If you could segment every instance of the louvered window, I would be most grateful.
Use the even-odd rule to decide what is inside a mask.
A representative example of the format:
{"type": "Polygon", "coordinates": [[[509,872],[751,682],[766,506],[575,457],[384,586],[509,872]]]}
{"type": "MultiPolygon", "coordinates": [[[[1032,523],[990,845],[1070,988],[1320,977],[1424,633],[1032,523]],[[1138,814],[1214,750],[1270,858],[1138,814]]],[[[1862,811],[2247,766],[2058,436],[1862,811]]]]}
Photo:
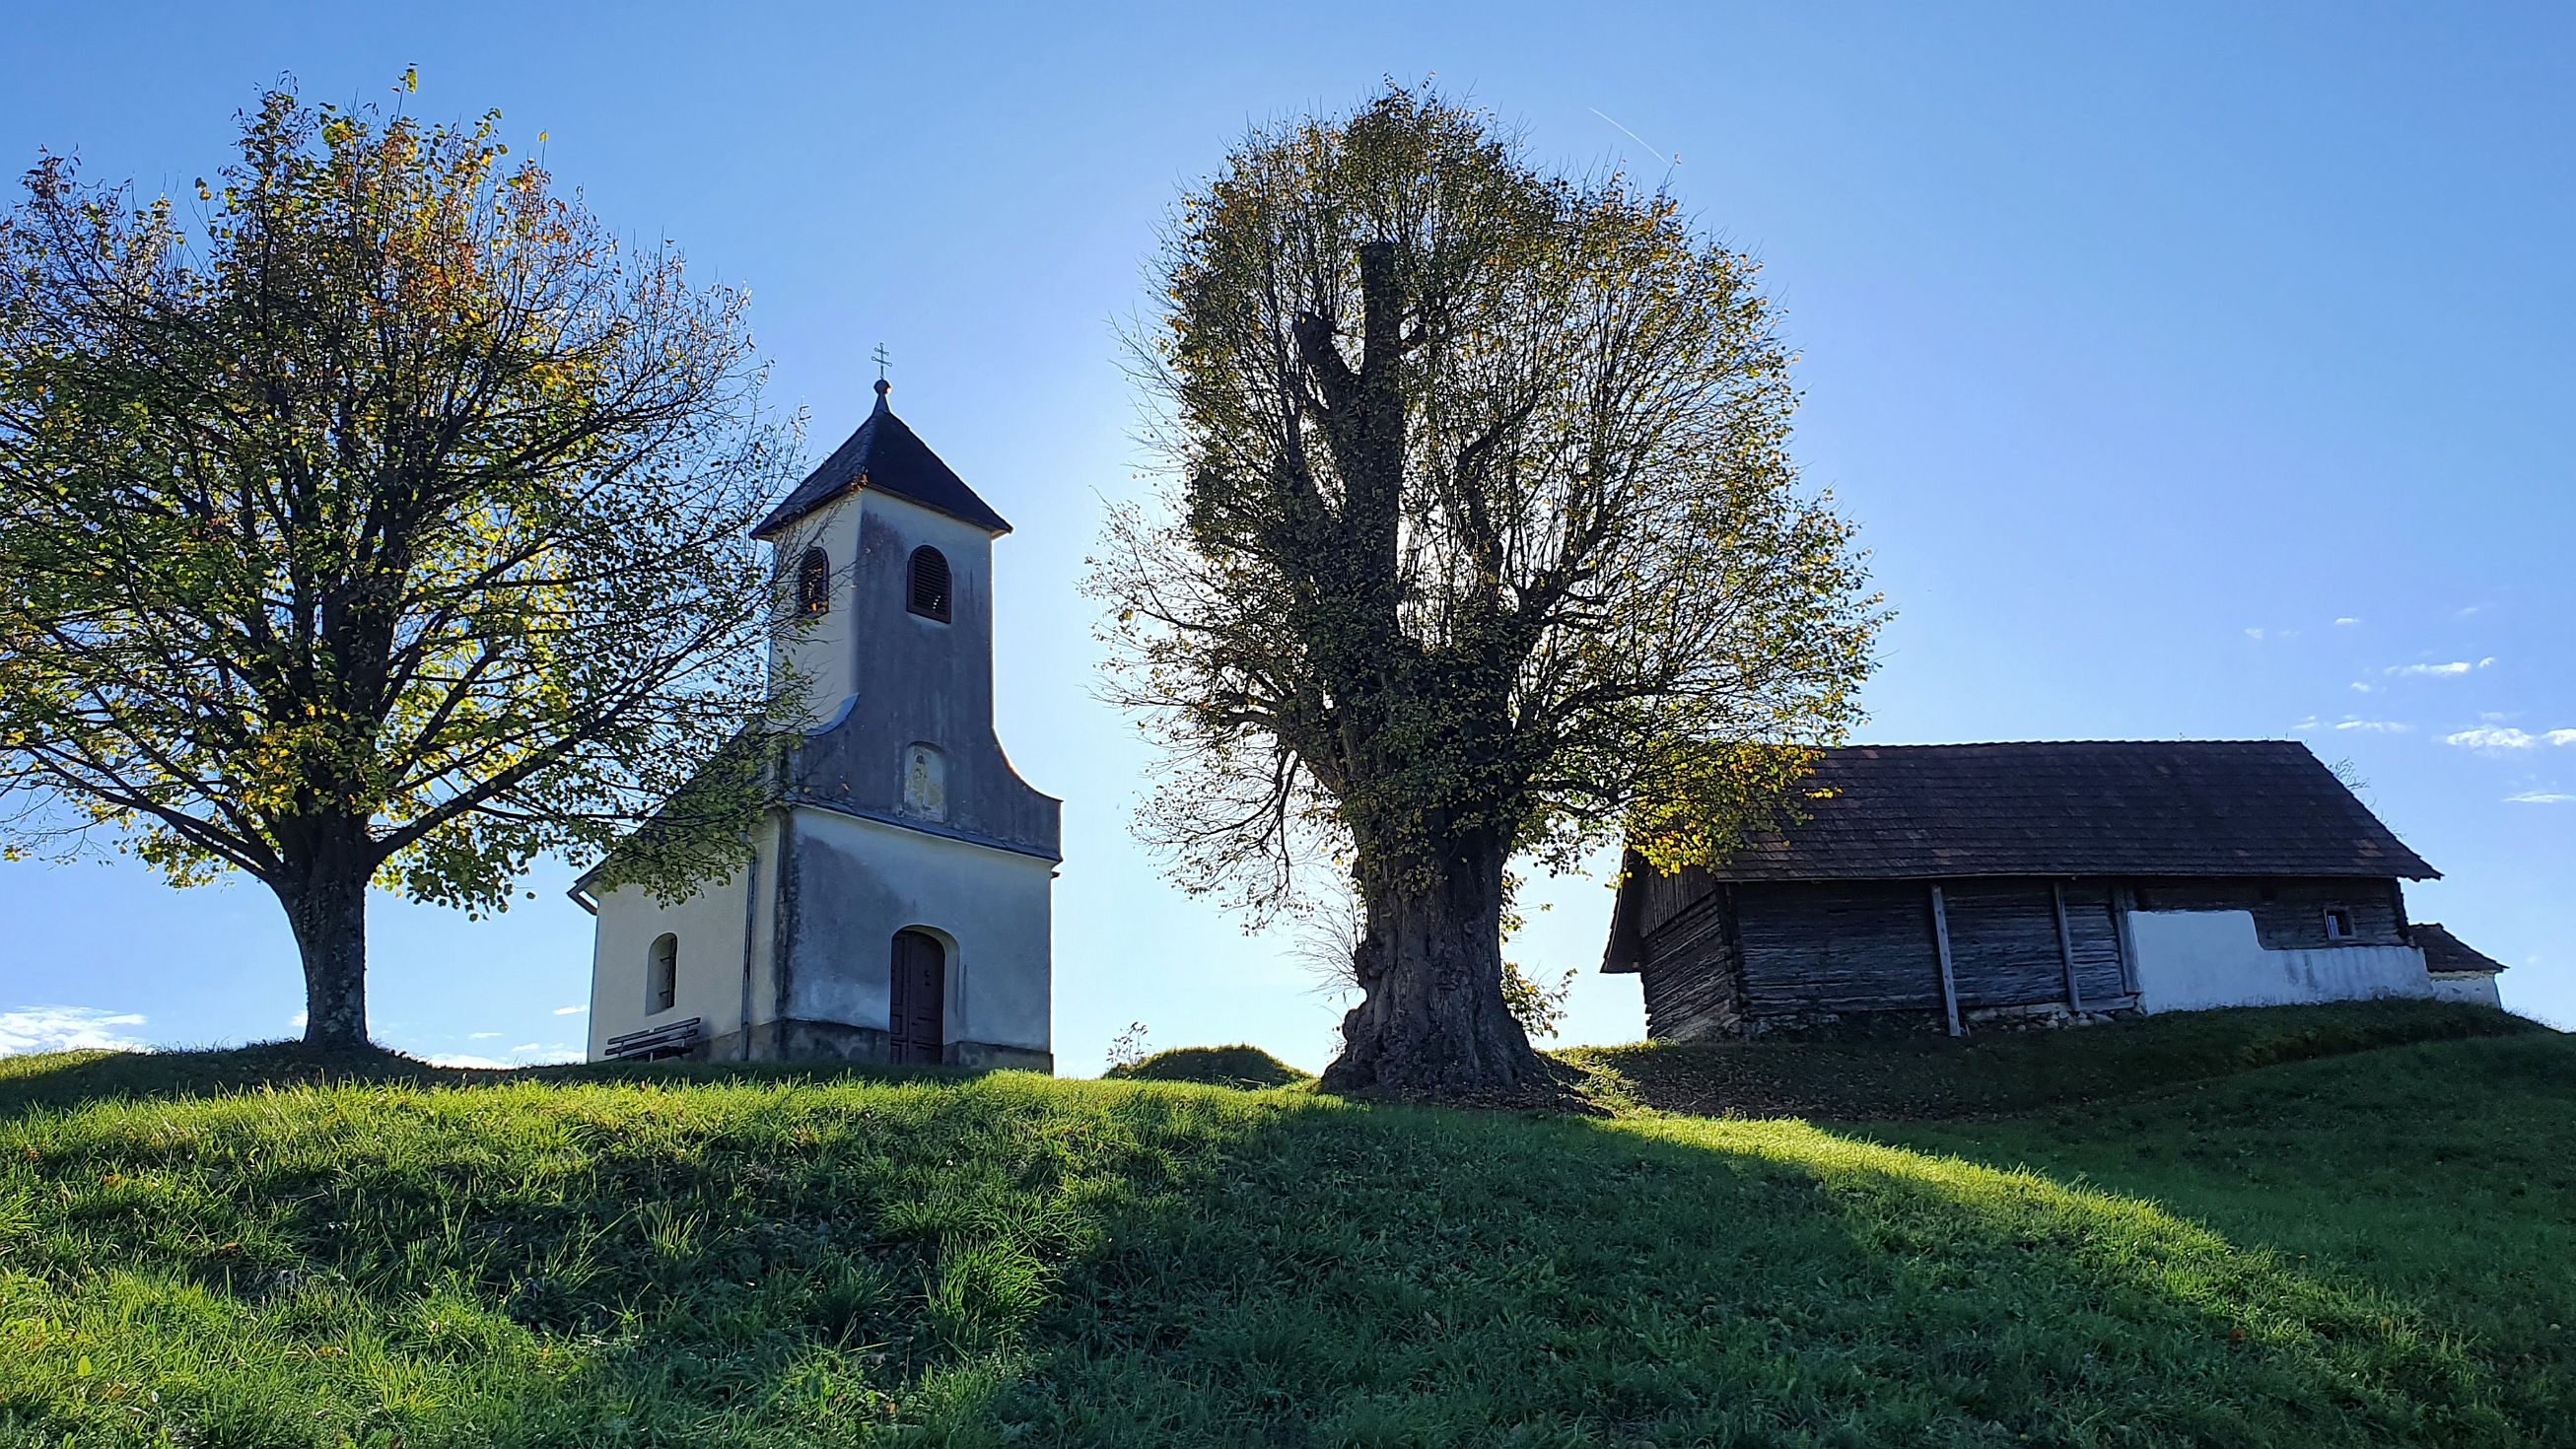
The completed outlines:
{"type": "Polygon", "coordinates": [[[909,576],[909,609],[912,613],[943,623],[950,622],[952,610],[951,572],[947,561],[937,549],[925,546],[915,550],[911,556],[909,576]]]}
{"type": "Polygon", "coordinates": [[[797,600],[800,611],[809,615],[822,615],[829,611],[831,577],[828,556],[821,548],[812,548],[805,552],[799,566],[797,581],[797,600]]]}

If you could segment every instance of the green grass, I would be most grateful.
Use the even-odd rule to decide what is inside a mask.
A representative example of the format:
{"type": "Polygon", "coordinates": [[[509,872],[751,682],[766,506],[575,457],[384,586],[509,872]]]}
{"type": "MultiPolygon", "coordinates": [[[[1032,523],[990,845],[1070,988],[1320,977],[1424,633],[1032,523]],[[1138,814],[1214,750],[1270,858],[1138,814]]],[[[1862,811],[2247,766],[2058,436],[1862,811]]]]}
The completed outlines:
{"type": "MultiPolygon", "coordinates": [[[[1791,1119],[1547,1118],[1349,1105],[1311,1092],[991,1076],[803,1075],[718,1069],[470,1078],[368,1059],[322,1068],[328,1085],[246,1086],[287,1058],[53,1058],[0,1063],[0,1443],[251,1445],[859,1444],[1424,1445],[2550,1444],[2576,1442],[2576,1293],[2564,1262],[2576,1225],[2576,1042],[2530,1034],[2377,1047],[2158,1089],[2139,1074],[2093,1105],[1997,1119],[1835,1128],[1791,1119]]],[[[2044,1038],[2073,1063],[2105,1049],[2106,1030],[2044,1038]]],[[[2298,1035],[2287,1013],[2241,1028],[2243,1042],[2298,1035]]]]}
{"type": "Polygon", "coordinates": [[[1104,1075],[1110,1079],[1173,1082],[1255,1089],[1296,1085],[1313,1081],[1313,1076],[1249,1044],[1215,1047],[1190,1047],[1167,1049],[1134,1062],[1112,1066],[1104,1075]]]}
{"type": "Polygon", "coordinates": [[[1579,1048],[1559,1055],[1596,1072],[1615,1074],[1638,1100],[1662,1110],[1701,1115],[1793,1115],[1850,1120],[1978,1117],[2032,1111],[2074,1100],[2104,1099],[2276,1065],[2411,1043],[2547,1033],[2546,1027],[2489,1008],[2451,1003],[2380,1001],[2285,1009],[2242,1009],[2159,1016],[2100,1030],[1997,1032],[1956,1041],[1934,1038],[1867,1043],[1770,1041],[1579,1048]]]}

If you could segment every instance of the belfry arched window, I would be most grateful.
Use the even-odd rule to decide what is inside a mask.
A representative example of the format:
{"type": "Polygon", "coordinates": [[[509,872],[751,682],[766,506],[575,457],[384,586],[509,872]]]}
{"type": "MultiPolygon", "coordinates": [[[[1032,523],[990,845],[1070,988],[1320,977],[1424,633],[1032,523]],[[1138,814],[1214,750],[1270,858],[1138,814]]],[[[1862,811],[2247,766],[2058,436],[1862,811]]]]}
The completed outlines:
{"type": "Polygon", "coordinates": [[[828,612],[830,607],[831,571],[827,554],[820,547],[807,549],[798,566],[796,594],[799,611],[808,615],[820,615],[828,612]]]}
{"type": "Polygon", "coordinates": [[[943,554],[935,548],[924,546],[915,549],[910,558],[908,609],[914,614],[943,623],[950,622],[952,613],[952,585],[950,568],[943,554]]]}

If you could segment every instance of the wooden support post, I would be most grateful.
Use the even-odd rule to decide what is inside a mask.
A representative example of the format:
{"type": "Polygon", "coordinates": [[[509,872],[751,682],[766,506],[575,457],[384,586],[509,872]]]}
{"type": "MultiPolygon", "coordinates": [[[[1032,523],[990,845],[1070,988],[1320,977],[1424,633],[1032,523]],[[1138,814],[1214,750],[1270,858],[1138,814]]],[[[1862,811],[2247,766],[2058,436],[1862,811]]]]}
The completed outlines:
{"type": "Polygon", "coordinates": [[[1936,884],[1929,887],[1935,939],[1948,1034],[1956,1038],[1963,1033],[1946,921],[1946,911],[1942,887],[1936,884]]]}
{"type": "Polygon", "coordinates": [[[2133,998],[2138,994],[2139,984],[2136,968],[2136,955],[2130,917],[2133,908],[2134,892],[2125,885],[2113,886],[2112,907],[2124,989],[2133,998]]]}
{"type": "Polygon", "coordinates": [[[2060,944],[2066,993],[2070,1011],[2079,1014],[2084,1010],[2078,978],[2077,965],[2072,949],[2071,934],[2064,896],[2063,883],[2052,881],[2052,893],[2058,939],[2060,944]]]}

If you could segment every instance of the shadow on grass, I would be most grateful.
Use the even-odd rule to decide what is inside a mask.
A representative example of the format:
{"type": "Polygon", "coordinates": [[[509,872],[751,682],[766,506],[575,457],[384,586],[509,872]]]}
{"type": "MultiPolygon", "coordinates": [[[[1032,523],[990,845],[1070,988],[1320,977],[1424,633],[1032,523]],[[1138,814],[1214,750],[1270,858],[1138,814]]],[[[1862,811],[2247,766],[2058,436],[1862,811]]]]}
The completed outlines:
{"type": "Polygon", "coordinates": [[[2328,1271],[2240,1248],[2153,1205],[1865,1143],[1795,1122],[1538,1122],[1381,1110],[1288,1117],[1239,1148],[1221,1178],[1140,1218],[1119,1219],[1047,1321],[1052,1357],[999,1401],[999,1411],[1079,1442],[1474,1443],[1716,1442],[2462,1443],[2515,1441],[2484,1366],[2403,1303],[2328,1271]]]}
{"type": "Polygon", "coordinates": [[[2108,1101],[2272,1066],[2427,1042],[2557,1035],[2543,1025],[2488,1007],[2456,1003],[2390,1000],[2181,1013],[2083,1029],[1996,1032],[1954,1041],[1938,1037],[1866,1042],[1773,1040],[1653,1044],[1567,1050],[1558,1056],[1588,1070],[1616,1072],[1645,1105],[1697,1115],[1798,1115],[1850,1121],[1927,1120],[2000,1116],[2088,1101],[2108,1101]]]}
{"type": "Polygon", "coordinates": [[[2404,1305],[2317,1265],[2297,1269],[2144,1204],[1781,1122],[1600,1122],[1351,1106],[1314,1095],[994,1077],[682,1082],[510,1081],[462,1092],[384,1082],[198,1097],[163,1093],[0,1120],[0,1429],[220,1445],[671,1443],[1521,1444],[1750,1442],[2511,1443],[2483,1364],[2404,1305]]]}
{"type": "Polygon", "coordinates": [[[575,1063],[500,1069],[444,1067],[385,1049],[317,1051],[296,1042],[274,1042],[214,1051],[78,1051],[0,1058],[0,1118],[33,1108],[67,1109],[100,1102],[183,1099],[302,1087],[502,1088],[528,1083],[618,1083],[678,1086],[727,1082],[896,1082],[925,1079],[965,1080],[986,1072],[960,1067],[813,1063],[659,1062],[631,1064],[575,1063]]]}
{"type": "Polygon", "coordinates": [[[2576,1240],[2576,1041],[2553,1033],[2506,1041],[2446,1043],[2303,1064],[2106,1108],[2065,1108],[2001,1122],[1882,1124],[1869,1137],[1905,1152],[1944,1154],[2187,1207],[2194,1220],[2290,1262],[2327,1264],[2395,1299],[2425,1303],[2440,1313],[2435,1327],[2469,1345],[2491,1367],[2490,1379],[2541,1443],[2576,1443],[2576,1279],[2568,1274],[2568,1245],[2576,1240]]]}

